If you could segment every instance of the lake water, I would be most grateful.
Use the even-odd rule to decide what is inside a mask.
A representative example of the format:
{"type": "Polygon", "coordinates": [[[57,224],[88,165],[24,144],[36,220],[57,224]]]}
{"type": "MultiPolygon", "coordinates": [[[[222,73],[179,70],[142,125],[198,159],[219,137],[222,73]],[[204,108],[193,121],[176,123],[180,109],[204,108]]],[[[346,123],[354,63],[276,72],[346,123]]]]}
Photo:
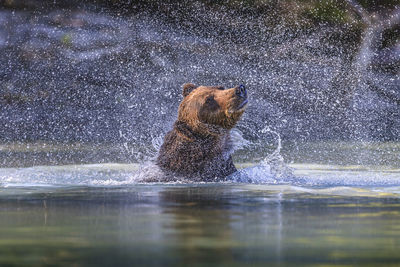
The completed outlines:
{"type": "Polygon", "coordinates": [[[400,262],[400,172],[397,168],[311,164],[297,163],[289,166],[295,170],[292,178],[273,178],[260,166],[239,165],[241,171],[253,176],[258,184],[242,183],[209,183],[203,184],[181,183],[158,183],[148,184],[135,182],[135,176],[138,171],[138,164],[87,164],[56,166],[40,166],[24,168],[0,168],[0,266],[50,266],[54,265],[69,266],[148,266],[155,265],[170,266],[237,266],[247,264],[258,266],[397,266],[400,262]],[[260,178],[265,175],[264,183],[260,178]]]}

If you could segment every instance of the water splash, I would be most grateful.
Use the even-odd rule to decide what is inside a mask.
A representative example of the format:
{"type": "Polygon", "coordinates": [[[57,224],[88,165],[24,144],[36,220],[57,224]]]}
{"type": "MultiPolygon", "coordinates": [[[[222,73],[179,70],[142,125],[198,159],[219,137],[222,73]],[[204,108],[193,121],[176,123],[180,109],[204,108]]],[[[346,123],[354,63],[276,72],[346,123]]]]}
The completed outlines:
{"type": "MultiPolygon", "coordinates": [[[[284,181],[290,177],[294,177],[292,169],[287,166],[281,153],[282,146],[281,142],[281,138],[278,132],[271,130],[269,126],[265,126],[258,134],[259,139],[255,141],[250,141],[244,138],[242,132],[236,128],[230,132],[230,150],[226,152],[230,155],[237,151],[245,149],[251,149],[257,147],[262,147],[266,135],[272,135],[276,143],[276,148],[272,153],[262,157],[262,159],[258,165],[249,169],[242,169],[236,174],[229,178],[228,181],[258,183],[271,183],[270,177],[274,178],[274,183],[278,183],[280,181],[284,181]]],[[[131,180],[132,183],[139,182],[151,183],[154,182],[166,182],[187,183],[200,182],[202,181],[195,178],[166,176],[155,163],[155,159],[160,148],[163,142],[163,136],[160,135],[152,138],[151,142],[152,146],[146,150],[146,155],[140,162],[138,171],[135,172],[131,180]]]]}
{"type": "Polygon", "coordinates": [[[269,155],[265,158],[263,160],[261,164],[264,165],[269,165],[272,173],[276,178],[294,177],[293,176],[293,170],[286,164],[282,155],[281,154],[282,145],[282,141],[280,136],[278,132],[271,130],[269,126],[267,126],[260,131],[263,133],[269,133],[273,134],[276,138],[277,142],[277,146],[275,150],[269,155]]]}
{"type": "MultiPolygon", "coordinates": [[[[199,2],[198,6],[169,4],[157,10],[170,10],[167,15],[145,12],[123,16],[88,8],[84,4],[78,10],[41,9],[34,12],[8,9],[0,11],[0,29],[1,63],[0,76],[4,78],[1,95],[8,103],[6,108],[0,110],[0,135],[10,140],[40,140],[45,139],[64,140],[128,142],[150,142],[148,131],[154,134],[174,118],[182,84],[193,80],[203,84],[231,84],[242,81],[251,88],[254,102],[249,104],[249,111],[243,118],[260,118],[260,125],[266,117],[284,139],[300,138],[311,136],[317,138],[349,136],[353,122],[351,119],[344,123],[352,106],[346,101],[352,98],[349,84],[343,81],[352,76],[356,80],[361,77],[350,60],[357,57],[351,47],[357,42],[353,29],[320,25],[305,31],[303,27],[289,27],[284,23],[267,23],[289,10],[281,10],[278,4],[253,15],[238,5],[232,9],[221,9],[199,2]],[[178,17],[186,12],[192,16],[178,17]],[[171,20],[168,16],[179,16],[171,20]],[[333,81],[339,76],[338,83],[333,81]],[[118,133],[122,130],[125,137],[118,133]]],[[[355,111],[356,115],[366,118],[366,127],[372,129],[371,135],[396,139],[399,135],[398,107],[386,107],[381,100],[386,98],[381,95],[375,97],[368,109],[359,112],[355,111]],[[376,114],[377,120],[370,121],[371,115],[376,114]]],[[[398,89],[399,81],[395,75],[372,72],[368,69],[367,76],[387,94],[398,89]]],[[[376,58],[371,51],[361,48],[369,58],[376,58]]],[[[355,129],[355,137],[365,131],[355,129]]]]}
{"type": "Polygon", "coordinates": [[[276,144],[276,146],[272,153],[266,155],[261,157],[261,161],[255,166],[239,169],[237,173],[234,174],[229,178],[236,182],[253,183],[261,184],[266,183],[278,184],[279,183],[297,183],[296,178],[293,173],[293,169],[286,164],[282,155],[281,156],[282,142],[279,133],[271,129],[269,125],[267,125],[259,131],[257,135],[258,139],[250,142],[242,137],[243,141],[241,143],[243,147],[256,149],[265,146],[265,141],[268,135],[272,136],[276,144]]]}

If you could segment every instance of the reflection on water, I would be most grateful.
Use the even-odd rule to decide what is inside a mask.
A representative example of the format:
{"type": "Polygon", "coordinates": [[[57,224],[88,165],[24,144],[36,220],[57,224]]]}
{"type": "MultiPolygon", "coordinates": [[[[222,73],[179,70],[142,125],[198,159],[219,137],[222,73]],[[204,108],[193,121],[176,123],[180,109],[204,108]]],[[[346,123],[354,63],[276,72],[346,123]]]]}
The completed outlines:
{"type": "MultiPolygon", "coordinates": [[[[0,152],[4,153],[5,168],[0,168],[0,266],[48,265],[107,266],[147,266],[151,265],[172,266],[204,265],[209,266],[241,266],[248,263],[254,266],[351,266],[355,265],[386,266],[396,266],[400,261],[400,228],[398,224],[400,217],[400,171],[398,163],[398,144],[356,146],[356,144],[330,146],[326,143],[302,145],[285,153],[285,163],[290,158],[290,175],[277,175],[267,164],[284,162],[279,152],[275,161],[261,161],[272,151],[244,150],[244,156],[237,154],[239,173],[234,183],[163,183],[148,184],[138,183],[137,178],[147,174],[138,163],[109,163],[45,166],[31,166],[36,164],[24,160],[32,158],[32,151],[24,151],[25,147],[0,147],[0,152]],[[374,164],[368,165],[362,153],[366,151],[374,157],[367,159],[374,164]],[[344,166],[342,161],[346,156],[350,158],[344,166]],[[261,154],[260,160],[249,153],[261,154]],[[374,161],[375,156],[383,160],[378,162],[374,161]],[[364,160],[360,163],[353,155],[364,160]],[[386,157],[382,156],[383,151],[388,152],[386,157]],[[312,159],[319,158],[322,163],[312,159]]],[[[46,163],[48,158],[68,150],[63,146],[50,148],[42,146],[32,148],[33,152],[54,153],[39,159],[46,163]]],[[[75,149],[80,153],[82,146],[75,149]]],[[[69,163],[61,160],[58,164],[69,163]]]]}
{"type": "Polygon", "coordinates": [[[72,265],[175,265],[186,266],[190,264],[235,266],[244,264],[295,266],[330,265],[397,265],[400,261],[400,228],[398,224],[400,217],[399,187],[396,193],[387,193],[378,197],[363,197],[356,194],[339,196],[333,193],[324,195],[297,191],[287,186],[277,186],[227,185],[209,184],[205,185],[140,185],[124,187],[21,187],[0,189],[0,265],[72,265]]]}

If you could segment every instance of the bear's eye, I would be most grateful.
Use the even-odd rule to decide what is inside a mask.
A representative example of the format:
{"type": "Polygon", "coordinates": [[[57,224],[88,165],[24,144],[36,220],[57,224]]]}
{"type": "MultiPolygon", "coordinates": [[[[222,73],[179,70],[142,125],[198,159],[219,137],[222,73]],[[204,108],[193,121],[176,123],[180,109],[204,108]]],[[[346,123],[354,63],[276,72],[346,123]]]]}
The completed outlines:
{"type": "Polygon", "coordinates": [[[211,104],[212,102],[216,102],[215,101],[213,97],[208,97],[207,99],[206,97],[205,103],[207,104],[211,104]]]}
{"type": "Polygon", "coordinates": [[[215,100],[214,97],[210,96],[212,97],[207,97],[205,101],[205,103],[210,109],[214,109],[218,108],[218,104],[215,100]]]}
{"type": "Polygon", "coordinates": [[[217,87],[218,90],[222,90],[226,89],[222,86],[217,87]]]}

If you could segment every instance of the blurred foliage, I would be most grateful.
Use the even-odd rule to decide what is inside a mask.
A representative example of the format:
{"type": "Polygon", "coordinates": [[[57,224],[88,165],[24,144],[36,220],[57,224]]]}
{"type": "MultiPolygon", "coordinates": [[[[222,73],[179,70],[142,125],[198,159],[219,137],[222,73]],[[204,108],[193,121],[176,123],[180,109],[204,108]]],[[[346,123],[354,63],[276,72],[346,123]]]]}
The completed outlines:
{"type": "Polygon", "coordinates": [[[399,5],[400,5],[400,0],[358,0],[357,2],[359,3],[365,8],[369,11],[377,11],[383,9],[392,9],[399,5]]]}
{"type": "Polygon", "coordinates": [[[308,5],[310,9],[306,10],[306,14],[314,20],[320,22],[333,22],[338,23],[336,22],[342,23],[350,21],[348,18],[349,16],[343,3],[336,1],[315,1],[310,5],[308,5]]]}
{"type": "MultiPolygon", "coordinates": [[[[354,14],[351,14],[345,0],[242,0],[192,0],[181,2],[182,1],[164,0],[165,1],[153,0],[89,0],[79,1],[75,0],[65,1],[44,0],[40,1],[36,0],[0,0],[0,8],[35,8],[68,7],[78,7],[85,5],[101,6],[111,8],[123,14],[141,12],[144,10],[151,10],[154,12],[166,13],[173,16],[189,10],[194,5],[202,4],[211,8],[239,11],[243,14],[257,15],[258,14],[271,14],[271,19],[282,20],[286,22],[291,23],[300,21],[304,23],[306,21],[316,23],[355,23],[354,14]]],[[[358,2],[369,11],[376,11],[396,8],[400,4],[400,0],[359,0],[358,2]]]]}
{"type": "Polygon", "coordinates": [[[61,41],[62,44],[68,47],[69,46],[71,46],[72,42],[72,35],[70,34],[66,34],[62,36],[61,41]]]}
{"type": "MultiPolygon", "coordinates": [[[[238,10],[245,13],[254,14],[268,13],[273,15],[273,19],[283,20],[292,24],[295,22],[304,22],[307,20],[314,23],[336,23],[340,24],[347,23],[353,23],[357,22],[353,14],[349,10],[346,0],[253,0],[208,0],[186,1],[182,3],[170,0],[162,1],[140,0],[139,1],[125,0],[100,0],[102,3],[121,10],[123,12],[131,12],[146,7],[151,7],[153,10],[164,11],[175,13],[179,12],[176,8],[178,5],[183,11],[188,6],[200,3],[210,7],[238,10]]],[[[365,0],[356,1],[369,11],[374,11],[392,9],[400,4],[400,0],[381,0],[377,1],[365,0]]]]}

